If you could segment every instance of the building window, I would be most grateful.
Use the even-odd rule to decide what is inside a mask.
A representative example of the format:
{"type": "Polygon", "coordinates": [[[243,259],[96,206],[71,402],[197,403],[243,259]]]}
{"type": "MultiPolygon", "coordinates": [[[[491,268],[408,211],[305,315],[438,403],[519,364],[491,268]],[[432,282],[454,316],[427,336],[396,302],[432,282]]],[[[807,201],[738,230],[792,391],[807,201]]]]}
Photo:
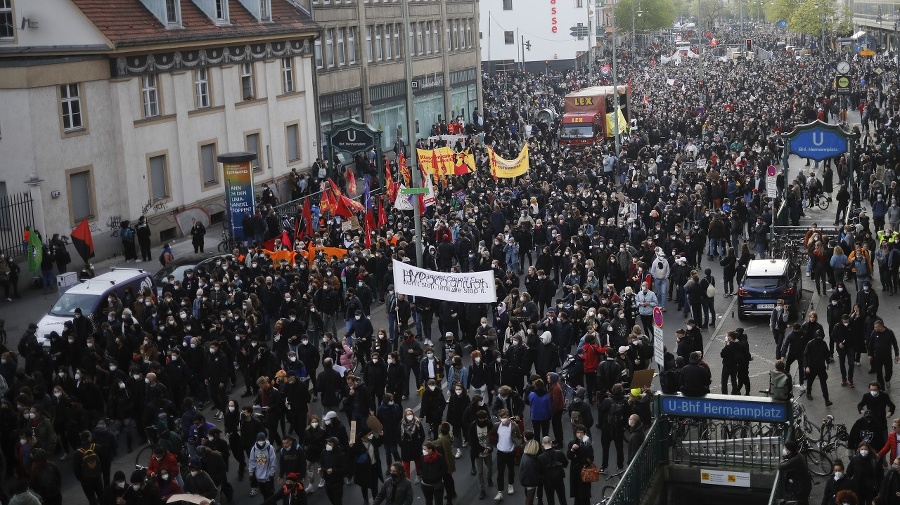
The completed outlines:
{"type": "Polygon", "coordinates": [[[409,23],[408,43],[407,48],[410,56],[414,56],[416,54],[415,37],[414,33],[415,29],[413,23],[409,23]]]}
{"type": "Polygon", "coordinates": [[[15,26],[13,18],[12,5],[12,0],[0,0],[0,39],[9,39],[15,37],[15,26]]]}
{"type": "Polygon", "coordinates": [[[391,37],[392,25],[386,25],[384,28],[384,60],[389,61],[393,59],[393,45],[391,37]]]}
{"type": "Polygon", "coordinates": [[[347,45],[348,61],[351,65],[356,63],[356,48],[355,44],[356,34],[356,27],[349,27],[347,33],[348,33],[347,40],[347,45]]]}
{"type": "Polygon", "coordinates": [[[503,9],[504,11],[513,10],[512,1],[513,0],[503,0],[503,9]]]}
{"type": "Polygon", "coordinates": [[[68,173],[68,186],[70,211],[73,222],[78,222],[85,219],[91,219],[95,217],[94,193],[92,179],[92,170],[90,168],[74,171],[68,173]]]}
{"type": "Polygon", "coordinates": [[[63,125],[64,131],[68,132],[80,130],[84,128],[82,112],[82,107],[80,101],[79,86],[76,82],[75,84],[65,84],[60,86],[60,91],[63,125]]]}
{"type": "Polygon", "coordinates": [[[432,33],[432,45],[436,53],[440,53],[443,51],[440,42],[440,21],[435,21],[432,33]]]}
{"type": "Polygon", "coordinates": [[[472,25],[472,19],[467,19],[465,23],[466,33],[466,48],[473,48],[472,25]]]}
{"type": "Polygon", "coordinates": [[[453,29],[453,50],[458,50],[462,47],[459,30],[460,26],[460,20],[458,19],[452,21],[453,29]]]}
{"type": "Polygon", "coordinates": [[[506,45],[510,45],[514,44],[514,32],[512,31],[504,31],[504,40],[506,45]]]}
{"type": "Polygon", "coordinates": [[[175,25],[180,24],[179,8],[180,0],[166,0],[165,5],[166,13],[166,17],[167,23],[171,25],[175,25]]]}
{"type": "Polygon", "coordinates": [[[142,100],[144,117],[147,118],[155,117],[160,115],[159,96],[156,74],[142,76],[142,100]]]}
{"type": "Polygon", "coordinates": [[[323,68],[323,61],[321,40],[317,38],[314,43],[314,52],[315,56],[316,68],[321,69],[323,68]]]}
{"type": "Polygon", "coordinates": [[[372,63],[373,59],[372,33],[373,28],[370,26],[366,26],[366,45],[367,61],[372,63]]]}
{"type": "Polygon", "coordinates": [[[195,105],[197,109],[208,108],[211,104],[209,85],[209,80],[208,69],[202,68],[195,71],[195,105]]]}
{"type": "Polygon", "coordinates": [[[374,43],[375,57],[375,61],[383,61],[383,41],[382,43],[383,26],[377,25],[375,28],[375,38],[374,43]]]}
{"type": "Polygon", "coordinates": [[[326,64],[329,69],[335,66],[334,49],[334,28],[330,28],[326,30],[326,40],[325,44],[326,64]]]}
{"type": "Polygon", "coordinates": [[[257,155],[256,159],[251,161],[251,167],[254,172],[260,171],[260,155],[259,151],[260,137],[259,133],[253,133],[245,136],[245,140],[246,148],[247,152],[256,153],[257,155]]]}
{"type": "Polygon", "coordinates": [[[216,143],[210,143],[200,146],[200,165],[203,182],[203,187],[209,187],[218,183],[218,178],[216,150],[216,143]]]}
{"type": "Polygon", "coordinates": [[[444,22],[445,26],[445,39],[447,43],[446,49],[448,52],[452,50],[451,41],[451,28],[452,20],[448,20],[444,22]]]}
{"type": "Polygon", "coordinates": [[[583,0],[577,0],[576,3],[576,7],[579,8],[583,8],[583,0]]]}
{"type": "Polygon", "coordinates": [[[217,22],[228,22],[228,0],[215,0],[215,13],[217,22]]]}
{"type": "Polygon", "coordinates": [[[420,22],[416,24],[416,42],[417,54],[421,55],[424,54],[423,29],[424,23],[420,22]]]}
{"type": "Polygon", "coordinates": [[[285,94],[294,92],[294,82],[293,59],[289,57],[282,59],[282,77],[283,93],[285,94]]]}
{"type": "Polygon", "coordinates": [[[345,47],[346,28],[339,28],[337,36],[337,62],[339,66],[343,66],[346,64],[345,47]]]}
{"type": "Polygon", "coordinates": [[[395,24],[393,28],[393,33],[394,53],[396,58],[400,58],[402,55],[402,50],[400,42],[400,25],[395,24]]]}
{"type": "Polygon", "coordinates": [[[260,10],[260,21],[265,22],[271,22],[271,0],[259,0],[260,10]]]}
{"type": "Polygon", "coordinates": [[[287,157],[289,162],[300,160],[299,143],[299,126],[296,124],[286,126],[286,143],[287,157]]]}
{"type": "Polygon", "coordinates": [[[253,62],[246,62],[241,64],[241,89],[243,100],[252,100],[254,97],[254,85],[253,62]]]}
{"type": "Polygon", "coordinates": [[[424,37],[425,53],[430,55],[432,51],[432,41],[431,36],[432,24],[431,20],[424,23],[425,27],[424,37]]]}
{"type": "Polygon", "coordinates": [[[161,155],[153,156],[149,158],[150,197],[153,202],[157,201],[169,199],[167,165],[167,158],[165,154],[161,155]]]}

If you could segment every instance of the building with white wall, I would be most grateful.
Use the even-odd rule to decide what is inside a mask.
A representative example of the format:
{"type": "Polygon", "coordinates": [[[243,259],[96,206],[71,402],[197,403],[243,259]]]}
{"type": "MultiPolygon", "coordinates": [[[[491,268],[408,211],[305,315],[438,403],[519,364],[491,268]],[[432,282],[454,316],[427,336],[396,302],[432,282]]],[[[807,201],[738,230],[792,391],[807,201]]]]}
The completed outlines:
{"type": "Polygon", "coordinates": [[[506,64],[515,63],[519,65],[523,63],[523,42],[530,42],[530,49],[524,49],[524,65],[529,70],[543,70],[545,62],[554,68],[573,67],[576,56],[590,49],[596,30],[591,0],[479,0],[479,34],[481,42],[481,57],[484,68],[491,72],[498,68],[505,68],[506,64]],[[580,38],[572,35],[572,29],[580,26],[586,35],[580,38]]]}
{"type": "MultiPolygon", "coordinates": [[[[308,10],[292,0],[0,0],[0,160],[0,197],[29,191],[34,199],[33,224],[47,237],[53,233],[68,234],[82,219],[89,219],[98,249],[118,247],[108,233],[121,220],[147,216],[156,240],[167,240],[188,231],[192,217],[210,215],[215,222],[224,212],[223,173],[215,157],[223,152],[257,151],[256,185],[281,179],[293,168],[308,168],[318,155],[313,41],[319,30],[308,10]]],[[[5,233],[21,240],[21,226],[0,215],[0,250],[6,247],[5,233]]]]}

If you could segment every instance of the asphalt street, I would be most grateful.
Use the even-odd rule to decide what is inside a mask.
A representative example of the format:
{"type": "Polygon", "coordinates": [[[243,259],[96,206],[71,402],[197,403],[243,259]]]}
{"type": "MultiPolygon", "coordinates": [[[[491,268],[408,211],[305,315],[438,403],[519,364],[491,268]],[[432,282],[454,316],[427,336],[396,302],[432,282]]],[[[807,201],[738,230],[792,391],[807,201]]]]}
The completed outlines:
{"type": "MultiPolygon", "coordinates": [[[[705,354],[713,372],[712,392],[719,392],[719,377],[721,370],[719,355],[727,331],[741,327],[747,332],[753,358],[750,367],[751,395],[768,387],[768,371],[773,368],[775,359],[774,342],[768,328],[767,317],[752,317],[745,321],[737,321],[735,297],[725,298],[723,289],[719,289],[716,298],[717,321],[714,329],[704,330],[705,354]]],[[[814,390],[815,401],[805,402],[811,419],[818,422],[828,414],[834,415],[837,421],[852,426],[858,416],[855,405],[866,391],[865,385],[875,377],[866,373],[869,368],[857,369],[856,389],[840,387],[840,374],[835,363],[829,371],[828,385],[833,406],[826,408],[817,386],[814,390]]],[[[22,299],[11,302],[0,302],[0,319],[5,319],[9,337],[8,346],[14,349],[29,323],[38,321],[56,299],[56,295],[26,289],[21,291],[22,299]]],[[[462,458],[457,461],[457,470],[454,476],[459,497],[454,503],[477,502],[478,488],[477,479],[469,474],[468,449],[464,449],[462,458]]],[[[87,501],[78,483],[71,474],[71,461],[60,463],[65,475],[63,487],[67,505],[85,505],[87,501]]],[[[889,328],[900,328],[900,312],[896,309],[900,297],[890,298],[880,291],[880,283],[876,282],[876,290],[881,298],[881,315],[889,328]]],[[[674,349],[674,331],[686,322],[676,310],[668,310],[665,314],[664,330],[667,345],[674,349]]],[[[236,476],[236,465],[232,465],[230,480],[235,488],[236,503],[260,503],[261,497],[250,498],[248,481],[238,482],[236,476]]],[[[806,225],[816,222],[827,225],[833,222],[836,202],[826,210],[808,209],[800,224],[806,225]]],[[[159,267],[157,262],[126,264],[119,258],[95,263],[96,273],[102,273],[113,267],[125,266],[156,271],[159,267]]],[[[128,476],[134,468],[136,452],[124,454],[124,442],[112,470],[123,470],[128,476]]],[[[804,304],[815,310],[828,299],[820,300],[808,278],[804,278],[804,304]]],[[[191,254],[190,239],[182,239],[172,244],[176,256],[191,254]]],[[[384,306],[373,308],[373,326],[387,327],[384,306]]],[[[345,490],[345,503],[361,503],[358,487],[350,485],[345,490]]],[[[722,270],[717,261],[708,261],[705,256],[701,268],[710,267],[718,282],[722,276],[722,270]]],[[[790,173],[792,178],[804,166],[804,161],[792,156],[790,160],[790,173]]],[[[323,491],[319,490],[311,496],[310,503],[317,505],[328,503],[323,491]]],[[[506,501],[518,502],[523,499],[523,489],[517,486],[514,495],[506,497],[506,501]]],[[[819,495],[824,484],[820,477],[813,496],[819,495]]],[[[423,501],[420,488],[416,486],[416,502],[423,501]]],[[[604,482],[596,484],[593,495],[597,497],[604,482]]],[[[484,503],[489,502],[497,490],[490,489],[484,503]]],[[[565,438],[571,437],[571,430],[565,422],[565,438]]],[[[217,230],[210,230],[206,237],[217,237],[217,230]]],[[[313,411],[322,414],[319,404],[313,404],[313,411]]],[[[855,297],[855,289],[850,284],[851,295],[855,297]]],[[[13,482],[4,482],[3,486],[10,487],[13,482]]],[[[216,243],[208,243],[208,249],[212,249],[216,243]]],[[[237,394],[243,389],[235,387],[237,394]]],[[[145,465],[146,461],[136,462],[145,465]]]]}

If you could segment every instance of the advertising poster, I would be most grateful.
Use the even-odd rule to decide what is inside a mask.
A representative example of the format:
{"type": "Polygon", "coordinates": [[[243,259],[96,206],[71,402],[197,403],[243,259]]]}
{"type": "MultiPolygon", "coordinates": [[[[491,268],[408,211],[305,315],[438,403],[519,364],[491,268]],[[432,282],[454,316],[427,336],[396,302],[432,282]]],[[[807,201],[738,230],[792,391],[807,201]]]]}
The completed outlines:
{"type": "Polygon", "coordinates": [[[243,218],[247,214],[253,215],[255,207],[255,197],[253,187],[253,175],[250,161],[227,161],[223,162],[226,207],[228,218],[232,228],[234,240],[246,240],[243,228],[243,218]]]}

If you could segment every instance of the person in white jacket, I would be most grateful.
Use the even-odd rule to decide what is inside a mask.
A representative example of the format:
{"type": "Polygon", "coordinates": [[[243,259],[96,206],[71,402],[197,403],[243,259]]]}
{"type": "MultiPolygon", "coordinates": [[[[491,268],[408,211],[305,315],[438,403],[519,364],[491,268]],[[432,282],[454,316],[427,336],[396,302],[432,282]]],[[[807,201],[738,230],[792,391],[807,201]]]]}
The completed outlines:
{"type": "Polygon", "coordinates": [[[248,471],[250,479],[251,487],[250,496],[255,496],[261,492],[263,497],[267,499],[274,494],[274,480],[276,473],[276,454],[274,449],[269,442],[265,433],[260,431],[257,436],[257,440],[250,451],[248,471]]]}
{"type": "Polygon", "coordinates": [[[653,279],[653,290],[656,296],[657,302],[661,310],[665,311],[667,287],[668,287],[668,279],[670,272],[670,264],[660,248],[656,249],[656,257],[650,264],[649,272],[653,279]]]}

